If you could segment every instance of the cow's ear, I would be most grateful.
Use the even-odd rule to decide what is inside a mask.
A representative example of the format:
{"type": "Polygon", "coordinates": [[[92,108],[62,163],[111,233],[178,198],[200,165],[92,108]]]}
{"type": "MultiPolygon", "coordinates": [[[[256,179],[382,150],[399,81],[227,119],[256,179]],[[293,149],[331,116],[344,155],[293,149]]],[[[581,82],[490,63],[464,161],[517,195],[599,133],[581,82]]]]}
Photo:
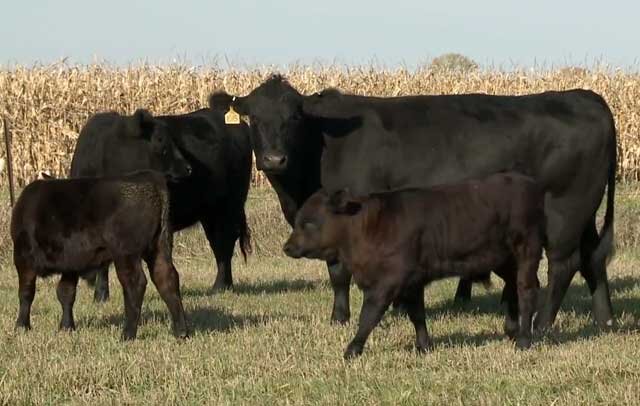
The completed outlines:
{"type": "Polygon", "coordinates": [[[133,135],[146,139],[150,139],[154,129],[154,119],[150,112],[144,109],[137,109],[134,113],[132,117],[133,123],[133,135]]]}
{"type": "Polygon", "coordinates": [[[231,105],[237,113],[241,115],[249,115],[250,113],[248,104],[246,96],[242,97],[230,95],[223,91],[216,91],[210,95],[209,100],[209,107],[213,110],[225,112],[229,111],[231,105]]]}
{"type": "Polygon", "coordinates": [[[330,209],[332,213],[336,214],[353,215],[357,214],[361,210],[362,206],[361,201],[352,197],[350,193],[347,189],[343,189],[337,191],[333,193],[329,196],[328,204],[330,209]]]}
{"type": "Polygon", "coordinates": [[[343,137],[363,126],[364,117],[359,113],[354,111],[347,106],[343,106],[341,99],[342,95],[336,91],[324,91],[310,96],[305,96],[302,105],[302,111],[307,117],[311,118],[320,131],[328,136],[338,138],[343,137]]]}

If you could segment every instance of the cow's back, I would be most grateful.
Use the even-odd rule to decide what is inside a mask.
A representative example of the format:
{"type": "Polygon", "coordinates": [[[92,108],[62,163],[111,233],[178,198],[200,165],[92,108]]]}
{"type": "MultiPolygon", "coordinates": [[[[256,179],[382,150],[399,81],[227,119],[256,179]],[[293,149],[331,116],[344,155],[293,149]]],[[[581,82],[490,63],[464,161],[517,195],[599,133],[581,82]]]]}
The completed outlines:
{"type": "Polygon", "coordinates": [[[337,100],[336,110],[344,104],[346,110],[364,117],[363,126],[340,138],[325,137],[326,147],[322,159],[322,186],[332,191],[347,187],[357,194],[365,194],[380,191],[414,187],[428,187],[443,183],[452,183],[500,172],[513,170],[534,177],[545,189],[566,190],[572,186],[573,179],[565,174],[578,171],[588,176],[593,172],[604,173],[609,160],[606,147],[615,142],[615,131],[610,110],[600,96],[590,91],[575,90],[519,96],[499,96],[483,94],[373,98],[346,96],[337,100]],[[585,157],[597,164],[592,168],[576,158],[585,157]]]}
{"type": "Polygon", "coordinates": [[[110,143],[109,141],[117,137],[124,127],[120,125],[122,118],[119,114],[110,112],[96,114],[90,118],[82,129],[78,137],[74,151],[70,168],[70,177],[90,176],[101,176],[105,175],[105,171],[103,167],[104,156],[108,153],[107,147],[110,143]]]}

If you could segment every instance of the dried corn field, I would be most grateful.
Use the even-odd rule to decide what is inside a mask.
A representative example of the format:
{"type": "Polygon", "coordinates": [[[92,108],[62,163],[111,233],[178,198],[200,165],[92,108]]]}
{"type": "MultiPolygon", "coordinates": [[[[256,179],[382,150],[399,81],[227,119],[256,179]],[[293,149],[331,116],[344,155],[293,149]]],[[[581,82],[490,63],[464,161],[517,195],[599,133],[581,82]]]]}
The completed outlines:
{"type": "MultiPolygon", "coordinates": [[[[215,89],[222,89],[235,94],[247,94],[273,72],[269,67],[250,70],[223,70],[216,68],[190,68],[182,66],[145,66],[122,68],[105,65],[75,66],[57,65],[0,70],[0,113],[9,120],[13,137],[14,172],[19,186],[29,182],[38,170],[50,169],[56,175],[66,175],[79,129],[93,113],[111,110],[129,114],[139,107],[146,107],[155,114],[183,113],[206,106],[208,94],[215,89]]],[[[518,94],[576,88],[592,89],[604,96],[614,112],[619,133],[619,179],[626,181],[640,180],[640,74],[607,70],[565,69],[541,71],[500,72],[480,71],[470,73],[436,72],[425,69],[410,71],[403,69],[387,70],[368,67],[345,68],[339,67],[313,67],[297,66],[283,72],[294,86],[304,94],[332,86],[358,94],[389,96],[420,94],[449,94],[475,92],[494,94],[518,94]]],[[[254,173],[253,185],[262,185],[264,181],[260,174],[254,173]]],[[[6,171],[0,176],[5,182],[6,171]]]]}

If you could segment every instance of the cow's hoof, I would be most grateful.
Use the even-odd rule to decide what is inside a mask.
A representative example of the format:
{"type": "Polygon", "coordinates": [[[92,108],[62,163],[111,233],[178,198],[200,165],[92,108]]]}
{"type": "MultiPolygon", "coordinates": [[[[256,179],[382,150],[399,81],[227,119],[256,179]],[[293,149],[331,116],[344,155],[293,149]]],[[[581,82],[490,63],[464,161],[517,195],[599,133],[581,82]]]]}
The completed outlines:
{"type": "Polygon", "coordinates": [[[187,329],[182,329],[176,330],[174,329],[173,335],[178,339],[188,339],[189,337],[189,333],[187,329]]]}
{"type": "Polygon", "coordinates": [[[18,331],[27,331],[31,330],[31,328],[30,323],[26,323],[18,321],[15,325],[15,330],[18,331]]]}
{"type": "Polygon", "coordinates": [[[59,331],[62,332],[71,332],[75,331],[76,328],[74,324],[69,324],[65,325],[61,324],[59,326],[59,331]]]}
{"type": "Polygon", "coordinates": [[[520,350],[525,350],[530,348],[532,343],[532,342],[531,338],[527,337],[520,337],[516,339],[516,348],[520,350]]]}
{"type": "Polygon", "coordinates": [[[350,315],[348,314],[345,315],[343,314],[340,315],[332,314],[331,319],[331,324],[334,325],[347,325],[350,319],[350,315]]]}
{"type": "Polygon", "coordinates": [[[339,326],[344,326],[344,325],[349,323],[349,316],[336,317],[332,316],[331,317],[331,324],[339,326]]]}
{"type": "Polygon", "coordinates": [[[426,342],[428,343],[416,343],[416,349],[417,353],[421,354],[425,354],[431,352],[433,349],[433,344],[430,342],[426,342]]]}
{"type": "Polygon", "coordinates": [[[347,348],[344,354],[344,359],[346,360],[350,360],[359,357],[362,353],[364,348],[360,345],[354,344],[350,344],[347,348]]]}
{"type": "Polygon", "coordinates": [[[517,336],[517,335],[519,328],[519,324],[517,320],[513,320],[507,317],[506,319],[505,317],[504,328],[504,332],[507,337],[512,340],[514,340],[517,336]]]}
{"type": "Polygon", "coordinates": [[[132,341],[136,339],[136,332],[129,332],[125,330],[126,331],[123,331],[122,337],[121,337],[123,341],[132,341]]]}
{"type": "Polygon", "coordinates": [[[614,318],[606,318],[601,320],[596,320],[595,323],[598,328],[599,329],[605,332],[614,330],[617,328],[617,324],[614,318]]]}

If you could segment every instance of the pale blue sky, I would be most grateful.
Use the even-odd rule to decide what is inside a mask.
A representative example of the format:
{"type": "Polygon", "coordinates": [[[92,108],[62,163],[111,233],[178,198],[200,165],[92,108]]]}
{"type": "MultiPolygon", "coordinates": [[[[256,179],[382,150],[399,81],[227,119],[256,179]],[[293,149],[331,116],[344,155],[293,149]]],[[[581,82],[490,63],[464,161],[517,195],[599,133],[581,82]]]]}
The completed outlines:
{"type": "Polygon", "coordinates": [[[198,65],[215,61],[224,68],[228,60],[235,65],[253,65],[321,62],[326,63],[361,64],[373,62],[390,67],[402,64],[411,67],[446,52],[460,52],[484,65],[497,65],[508,69],[514,65],[530,66],[536,61],[548,65],[591,64],[599,60],[613,66],[635,66],[640,58],[640,2],[612,0],[540,0],[532,1],[502,0],[462,1],[404,0],[378,1],[318,0],[310,2],[299,0],[229,0],[219,1],[115,0],[95,2],[90,0],[2,0],[0,11],[0,65],[47,63],[66,57],[73,63],[91,63],[95,58],[118,64],[168,62],[175,59],[198,65]]]}

